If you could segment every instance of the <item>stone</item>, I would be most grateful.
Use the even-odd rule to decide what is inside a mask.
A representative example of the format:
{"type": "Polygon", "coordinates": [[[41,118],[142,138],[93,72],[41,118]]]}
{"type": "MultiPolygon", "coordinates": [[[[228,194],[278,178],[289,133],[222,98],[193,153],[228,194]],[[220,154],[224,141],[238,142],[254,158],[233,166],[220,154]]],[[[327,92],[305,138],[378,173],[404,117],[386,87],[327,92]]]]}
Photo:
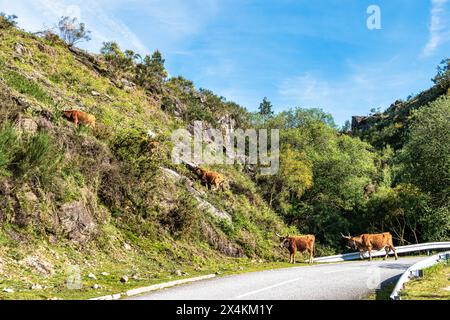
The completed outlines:
{"type": "Polygon", "coordinates": [[[92,287],[92,289],[97,290],[101,288],[101,286],[97,284],[94,284],[92,287]]]}
{"type": "Polygon", "coordinates": [[[157,136],[157,134],[151,130],[147,130],[147,136],[150,138],[156,138],[157,136]]]}
{"type": "Polygon", "coordinates": [[[96,91],[91,91],[92,96],[97,96],[95,97],[101,96],[99,95],[101,94],[96,91]]]}
{"type": "Polygon", "coordinates": [[[34,256],[27,256],[23,261],[23,263],[35,270],[38,273],[43,276],[50,276],[54,274],[55,273],[54,268],[52,264],[38,257],[34,256]]]}
{"type": "Polygon", "coordinates": [[[221,271],[218,271],[214,274],[219,275],[223,274],[222,273],[221,271]]]}
{"type": "Polygon", "coordinates": [[[124,243],[124,246],[125,250],[130,251],[132,250],[131,244],[130,246],[128,243],[124,243]]]}
{"type": "Polygon", "coordinates": [[[51,121],[46,118],[43,117],[39,119],[37,123],[39,128],[42,129],[49,130],[53,129],[53,125],[51,121]]]}
{"type": "Polygon", "coordinates": [[[60,208],[58,214],[59,219],[62,228],[68,239],[76,243],[81,244],[87,242],[96,231],[96,224],[91,214],[87,209],[84,204],[80,201],[77,201],[65,204],[60,208]]]}
{"type": "Polygon", "coordinates": [[[126,79],[121,79],[121,82],[125,90],[127,90],[127,91],[135,88],[136,86],[137,85],[132,82],[126,79]]]}
{"type": "Polygon", "coordinates": [[[129,280],[128,276],[125,275],[121,277],[120,282],[123,283],[127,283],[129,280]]]}
{"type": "Polygon", "coordinates": [[[5,288],[4,287],[3,292],[8,293],[12,293],[15,291],[13,289],[9,288],[5,288]]]}
{"type": "Polygon", "coordinates": [[[109,276],[109,273],[107,272],[102,272],[101,275],[104,276],[109,276]]]}
{"type": "Polygon", "coordinates": [[[31,287],[32,290],[43,290],[43,287],[39,284],[33,284],[31,287]]]}
{"type": "Polygon", "coordinates": [[[14,53],[19,56],[22,56],[28,53],[28,51],[23,43],[19,42],[16,42],[14,46],[14,53]]]}
{"type": "Polygon", "coordinates": [[[134,276],[133,274],[131,278],[136,281],[139,281],[140,279],[139,275],[138,274],[134,274],[134,276]]]}
{"type": "Polygon", "coordinates": [[[172,273],[177,276],[182,276],[183,274],[181,270],[176,270],[172,273]]]}
{"type": "Polygon", "coordinates": [[[38,129],[38,124],[33,119],[29,118],[23,118],[19,120],[18,126],[20,131],[27,133],[33,134],[37,133],[38,129]]]}
{"type": "Polygon", "coordinates": [[[88,278],[96,280],[97,278],[93,273],[89,273],[88,276],[88,278]]]}

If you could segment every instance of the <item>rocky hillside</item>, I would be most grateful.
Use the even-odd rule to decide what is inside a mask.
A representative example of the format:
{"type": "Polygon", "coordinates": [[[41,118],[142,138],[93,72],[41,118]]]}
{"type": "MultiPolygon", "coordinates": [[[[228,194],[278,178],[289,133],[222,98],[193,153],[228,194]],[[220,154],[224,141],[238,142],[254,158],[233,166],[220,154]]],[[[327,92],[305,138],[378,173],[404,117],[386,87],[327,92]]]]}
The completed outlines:
{"type": "Polygon", "coordinates": [[[230,190],[214,192],[206,189],[186,165],[173,165],[170,155],[170,134],[177,128],[189,128],[193,120],[205,120],[217,127],[244,125],[239,118],[244,109],[205,90],[196,90],[192,83],[180,77],[146,86],[138,85],[128,72],[117,70],[105,55],[94,55],[69,47],[57,38],[50,35],[39,37],[13,27],[0,30],[0,298],[74,298],[96,296],[173,278],[196,274],[236,271],[283,258],[275,233],[287,231],[285,225],[258,194],[250,173],[240,166],[226,166],[209,168],[223,174],[230,184],[230,190]],[[63,117],[63,110],[77,109],[94,115],[98,121],[94,129],[83,125],[77,127],[63,117]],[[71,291],[67,284],[74,279],[83,285],[71,291]]]}
{"type": "Polygon", "coordinates": [[[388,109],[381,113],[376,113],[369,116],[354,116],[352,120],[352,130],[353,134],[360,137],[380,149],[388,145],[392,146],[396,150],[402,148],[407,138],[407,132],[410,125],[411,116],[414,111],[426,106],[435,101],[440,97],[450,94],[450,84],[448,81],[448,61],[444,60],[440,71],[434,80],[435,85],[429,89],[422,92],[415,96],[410,96],[406,101],[398,100],[391,105],[388,109]]]}

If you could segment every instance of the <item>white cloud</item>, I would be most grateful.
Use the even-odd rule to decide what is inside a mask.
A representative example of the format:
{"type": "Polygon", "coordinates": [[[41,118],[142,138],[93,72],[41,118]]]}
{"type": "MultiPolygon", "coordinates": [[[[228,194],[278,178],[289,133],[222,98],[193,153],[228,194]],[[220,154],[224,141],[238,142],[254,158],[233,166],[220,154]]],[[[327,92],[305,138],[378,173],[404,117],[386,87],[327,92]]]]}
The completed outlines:
{"type": "Polygon", "coordinates": [[[349,64],[349,72],[343,77],[339,78],[323,77],[319,74],[312,72],[306,72],[297,76],[282,80],[278,86],[279,101],[275,101],[277,105],[285,107],[317,107],[322,108],[327,112],[332,113],[338,123],[343,123],[354,115],[359,115],[362,109],[368,111],[372,108],[386,108],[397,99],[404,98],[414,90],[425,89],[417,87],[418,80],[427,82],[427,74],[413,68],[406,70],[396,70],[395,66],[398,62],[395,58],[382,64],[364,65],[349,64]],[[403,93],[403,97],[398,94],[403,93]]]}
{"type": "Polygon", "coordinates": [[[432,55],[439,46],[450,39],[449,23],[449,19],[450,13],[449,8],[445,6],[448,4],[448,0],[432,0],[431,17],[431,22],[429,28],[429,39],[423,51],[423,55],[428,56],[432,55]]]}
{"type": "Polygon", "coordinates": [[[176,45],[185,38],[203,30],[204,25],[212,18],[217,11],[218,5],[218,0],[193,0],[188,2],[181,0],[94,0],[89,1],[77,0],[26,0],[20,1],[0,0],[1,10],[11,14],[13,13],[19,16],[19,26],[33,32],[41,30],[45,27],[54,27],[59,17],[66,15],[75,16],[85,23],[92,32],[92,41],[81,46],[93,51],[98,51],[101,46],[102,42],[114,40],[118,42],[123,48],[132,49],[142,54],[150,52],[148,46],[152,45],[152,50],[156,48],[170,50],[175,50],[176,45]],[[130,21],[139,25],[133,30],[128,26],[130,21]],[[138,16],[138,21],[132,20],[134,16],[138,16]],[[132,19],[127,21],[122,19],[132,19]]]}
{"type": "Polygon", "coordinates": [[[138,37],[123,23],[119,19],[115,18],[113,13],[100,1],[89,1],[88,5],[85,1],[77,0],[73,1],[65,0],[39,0],[17,1],[10,1],[0,0],[0,5],[4,11],[15,14],[19,16],[19,26],[29,31],[39,31],[48,27],[54,27],[59,17],[64,16],[74,16],[86,23],[88,29],[92,31],[92,41],[84,46],[90,50],[97,51],[104,41],[115,40],[129,48],[142,52],[147,52],[148,50],[138,37]]]}

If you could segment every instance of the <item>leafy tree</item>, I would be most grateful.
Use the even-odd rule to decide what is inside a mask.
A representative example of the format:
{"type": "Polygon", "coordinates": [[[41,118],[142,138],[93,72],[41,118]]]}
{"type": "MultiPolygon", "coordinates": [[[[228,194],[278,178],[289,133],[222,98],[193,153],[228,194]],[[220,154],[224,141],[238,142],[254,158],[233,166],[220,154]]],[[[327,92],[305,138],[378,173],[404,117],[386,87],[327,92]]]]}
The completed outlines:
{"type": "Polygon", "coordinates": [[[134,71],[135,65],[135,60],[139,58],[139,55],[130,50],[122,51],[119,46],[116,42],[104,42],[100,52],[115,74],[119,74],[128,73],[134,71]]]}
{"type": "Polygon", "coordinates": [[[87,30],[84,23],[78,23],[77,18],[73,17],[64,16],[59,19],[58,25],[59,35],[69,46],[73,46],[78,43],[84,41],[90,41],[91,39],[90,35],[91,31],[87,30]]]}
{"type": "Polygon", "coordinates": [[[413,113],[411,120],[412,121],[407,143],[398,155],[396,160],[399,168],[399,181],[407,183],[411,183],[421,188],[421,190],[432,193],[433,195],[442,199],[447,198],[450,190],[450,116],[450,97],[446,96],[425,107],[421,108],[413,113]]]}
{"type": "Polygon", "coordinates": [[[312,164],[305,154],[300,152],[296,152],[289,147],[281,152],[280,162],[281,166],[279,172],[274,176],[260,176],[259,181],[261,184],[261,188],[270,205],[275,207],[285,214],[292,210],[292,206],[296,199],[300,199],[306,190],[312,187],[313,181],[312,164]]]}
{"type": "Polygon", "coordinates": [[[430,225],[427,232],[424,228],[424,224],[429,224],[430,220],[427,216],[428,204],[431,198],[422,192],[416,186],[409,184],[402,184],[392,188],[383,187],[369,200],[368,207],[368,216],[366,216],[367,221],[370,221],[371,225],[373,231],[388,230],[393,233],[394,237],[403,245],[407,243],[419,243],[423,238],[422,233],[428,233],[434,228],[430,225]]]}
{"type": "Polygon", "coordinates": [[[331,114],[325,112],[321,109],[317,108],[311,108],[307,109],[303,108],[295,108],[281,114],[286,118],[286,126],[289,128],[297,128],[307,126],[317,122],[321,122],[332,128],[336,129],[337,127],[331,114]]]}
{"type": "Polygon", "coordinates": [[[438,67],[437,69],[438,73],[437,74],[433,80],[434,83],[439,85],[443,88],[448,88],[450,85],[450,58],[446,58],[448,59],[444,59],[438,67]]]}
{"type": "Polygon", "coordinates": [[[347,120],[341,129],[341,132],[346,133],[350,132],[351,130],[351,122],[348,120],[347,120]]]}

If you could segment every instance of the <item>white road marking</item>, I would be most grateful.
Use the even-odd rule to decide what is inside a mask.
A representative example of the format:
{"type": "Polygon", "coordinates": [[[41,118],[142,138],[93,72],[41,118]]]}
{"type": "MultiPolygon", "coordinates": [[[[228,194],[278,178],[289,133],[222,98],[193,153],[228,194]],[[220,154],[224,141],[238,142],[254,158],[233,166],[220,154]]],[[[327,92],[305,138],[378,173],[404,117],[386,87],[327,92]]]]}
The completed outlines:
{"type": "Polygon", "coordinates": [[[270,286],[260,289],[243,294],[236,297],[235,299],[239,299],[252,295],[269,290],[275,288],[280,287],[287,284],[301,280],[303,279],[301,278],[297,278],[293,279],[279,283],[275,285],[270,286]]]}

